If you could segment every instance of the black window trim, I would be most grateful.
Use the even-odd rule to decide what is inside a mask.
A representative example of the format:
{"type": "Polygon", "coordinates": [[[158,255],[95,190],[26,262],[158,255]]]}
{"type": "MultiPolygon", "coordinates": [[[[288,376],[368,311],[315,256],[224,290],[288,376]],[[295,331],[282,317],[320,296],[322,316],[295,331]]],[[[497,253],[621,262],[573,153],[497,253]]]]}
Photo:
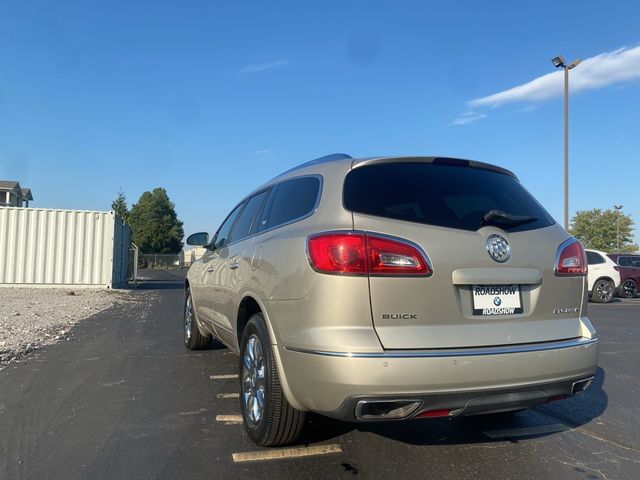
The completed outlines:
{"type": "MultiPolygon", "coordinates": [[[[209,244],[204,247],[213,252],[214,251],[219,249],[215,247],[215,242],[217,238],[219,231],[236,209],[241,208],[229,231],[229,236],[232,233],[241,214],[246,206],[246,198],[239,202],[231,209],[229,213],[225,218],[220,224],[218,228],[215,232],[209,244]]],[[[229,245],[228,243],[223,246],[219,248],[223,248],[229,245]]]]}
{"type": "Polygon", "coordinates": [[[267,192],[267,196],[263,200],[255,214],[249,227],[248,231],[250,232],[256,219],[257,214],[265,201],[268,201],[271,188],[264,188],[244,198],[238,205],[244,203],[244,204],[230,231],[229,235],[233,240],[227,244],[228,246],[246,239],[249,238],[250,234],[237,240],[233,239],[233,234],[237,228],[237,224],[239,220],[247,206],[250,200],[259,195],[263,193],[267,192]]]}
{"type": "MultiPolygon", "coordinates": [[[[317,197],[313,208],[306,214],[283,223],[258,231],[239,240],[230,242],[224,246],[227,247],[254,237],[303,220],[315,214],[319,206],[323,192],[324,182],[322,175],[318,174],[308,174],[285,179],[275,184],[269,186],[246,197],[236,205],[229,215],[234,211],[237,206],[247,202],[250,198],[267,190],[271,190],[270,194],[264,200],[268,202],[271,196],[275,196],[278,187],[282,184],[296,179],[313,177],[319,179],[319,185],[317,197]]],[[[238,219],[246,206],[245,205],[235,221],[230,233],[234,230],[238,219]]],[[[269,205],[269,211],[265,212],[268,219],[269,218],[271,205],[269,205]]],[[[254,223],[256,220],[254,217],[254,223]]]]}

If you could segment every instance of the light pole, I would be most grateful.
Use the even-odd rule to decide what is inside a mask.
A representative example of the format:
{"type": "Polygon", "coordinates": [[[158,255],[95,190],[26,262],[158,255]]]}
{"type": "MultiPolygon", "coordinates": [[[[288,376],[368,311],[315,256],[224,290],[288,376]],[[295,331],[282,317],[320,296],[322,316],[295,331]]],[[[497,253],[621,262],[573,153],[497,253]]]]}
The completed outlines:
{"type": "Polygon", "coordinates": [[[616,210],[616,247],[617,245],[616,252],[620,252],[619,239],[619,229],[620,211],[623,207],[623,205],[614,205],[614,209],[616,210]]]}
{"type": "Polygon", "coordinates": [[[562,56],[558,56],[552,59],[552,62],[555,67],[564,69],[564,113],[565,127],[564,132],[565,136],[564,141],[564,222],[565,230],[568,230],[569,220],[569,71],[577,66],[582,61],[579,59],[575,60],[572,64],[566,65],[564,58],[562,56]]]}

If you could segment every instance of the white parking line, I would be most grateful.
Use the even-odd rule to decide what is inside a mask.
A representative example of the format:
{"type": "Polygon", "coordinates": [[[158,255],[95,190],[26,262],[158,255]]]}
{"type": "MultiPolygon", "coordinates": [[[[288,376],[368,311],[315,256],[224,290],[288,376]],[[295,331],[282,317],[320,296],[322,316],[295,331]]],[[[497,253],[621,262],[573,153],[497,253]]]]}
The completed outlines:
{"type": "Polygon", "coordinates": [[[239,393],[219,393],[221,394],[217,394],[217,398],[222,399],[235,399],[239,398],[239,393]]]}
{"type": "Polygon", "coordinates": [[[544,425],[511,429],[493,430],[482,432],[490,438],[495,439],[514,437],[520,437],[561,432],[571,430],[569,426],[562,424],[552,424],[550,425],[544,425]]]}
{"type": "Polygon", "coordinates": [[[216,421],[219,422],[227,424],[241,424],[243,423],[242,416],[238,415],[217,415],[216,417],[216,421]]]}
{"type": "Polygon", "coordinates": [[[222,375],[210,375],[210,379],[213,380],[236,379],[238,378],[238,374],[224,374],[222,375]]]}
{"type": "Polygon", "coordinates": [[[324,445],[308,447],[291,448],[251,452],[233,453],[232,457],[235,463],[244,462],[275,460],[287,459],[311,456],[339,453],[343,451],[341,447],[335,443],[331,445],[324,445]]]}

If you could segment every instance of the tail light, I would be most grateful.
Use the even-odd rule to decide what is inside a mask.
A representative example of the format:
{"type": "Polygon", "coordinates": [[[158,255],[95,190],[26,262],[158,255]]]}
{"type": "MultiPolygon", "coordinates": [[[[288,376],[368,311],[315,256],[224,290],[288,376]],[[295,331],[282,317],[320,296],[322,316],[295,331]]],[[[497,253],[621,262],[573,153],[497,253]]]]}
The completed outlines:
{"type": "Polygon", "coordinates": [[[430,276],[433,272],[426,256],[419,247],[405,240],[360,232],[328,232],[310,236],[308,240],[308,254],[311,265],[315,270],[325,273],[368,275],[430,276]]]}
{"type": "Polygon", "coordinates": [[[587,275],[588,270],[586,254],[582,245],[576,238],[570,238],[559,246],[556,256],[555,267],[555,274],[558,276],[583,276],[587,275]]]}

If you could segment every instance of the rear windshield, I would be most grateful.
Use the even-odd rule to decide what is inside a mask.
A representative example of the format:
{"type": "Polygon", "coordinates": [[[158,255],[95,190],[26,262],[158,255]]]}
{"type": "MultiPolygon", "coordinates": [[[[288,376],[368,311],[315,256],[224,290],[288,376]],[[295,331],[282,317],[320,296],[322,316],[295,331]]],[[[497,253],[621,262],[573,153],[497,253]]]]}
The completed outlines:
{"type": "Polygon", "coordinates": [[[528,217],[525,223],[517,222],[513,225],[490,223],[508,231],[521,231],[545,227],[553,224],[554,220],[515,178],[505,174],[478,168],[422,163],[389,163],[355,168],[346,176],[344,187],[344,205],[349,211],[412,222],[471,231],[477,230],[487,223],[482,217],[492,210],[521,218],[528,217]]]}

